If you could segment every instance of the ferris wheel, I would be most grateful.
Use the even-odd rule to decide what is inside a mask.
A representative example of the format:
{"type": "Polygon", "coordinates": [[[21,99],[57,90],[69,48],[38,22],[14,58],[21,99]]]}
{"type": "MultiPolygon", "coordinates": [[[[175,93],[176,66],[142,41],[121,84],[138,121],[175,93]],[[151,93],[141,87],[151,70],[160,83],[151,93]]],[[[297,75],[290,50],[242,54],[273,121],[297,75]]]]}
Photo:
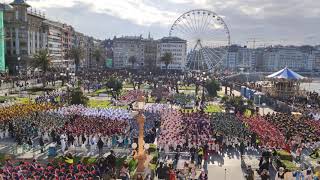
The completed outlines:
{"type": "Polygon", "coordinates": [[[178,37],[187,41],[188,51],[187,57],[186,68],[192,71],[215,71],[219,69],[227,55],[228,48],[230,45],[230,33],[228,27],[222,18],[215,13],[211,11],[201,9],[197,9],[186,12],[182,15],[175,21],[170,30],[169,36],[174,37],[178,37]]]}

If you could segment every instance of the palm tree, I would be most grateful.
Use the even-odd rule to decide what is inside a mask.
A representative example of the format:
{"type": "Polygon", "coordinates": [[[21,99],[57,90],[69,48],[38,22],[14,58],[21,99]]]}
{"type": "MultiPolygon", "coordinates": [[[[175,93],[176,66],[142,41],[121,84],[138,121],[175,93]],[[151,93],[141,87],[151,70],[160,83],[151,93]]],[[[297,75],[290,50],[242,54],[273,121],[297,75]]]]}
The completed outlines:
{"type": "Polygon", "coordinates": [[[161,62],[163,62],[165,64],[166,68],[167,71],[168,69],[169,64],[171,64],[173,60],[172,56],[173,58],[173,56],[171,52],[166,52],[161,58],[161,62]]]}
{"type": "Polygon", "coordinates": [[[96,61],[96,65],[98,66],[98,64],[100,61],[102,57],[102,53],[101,49],[95,49],[93,53],[93,56],[96,61]]]}
{"type": "Polygon", "coordinates": [[[46,75],[50,67],[52,57],[51,59],[51,57],[48,51],[49,50],[44,49],[39,51],[35,54],[34,54],[32,62],[32,65],[34,68],[38,68],[42,70],[43,76],[43,87],[47,86],[46,85],[46,75]]]}
{"type": "Polygon", "coordinates": [[[128,61],[132,64],[132,69],[134,69],[134,65],[136,61],[136,57],[135,56],[131,56],[128,61]]]}
{"type": "Polygon", "coordinates": [[[80,47],[74,47],[70,49],[68,53],[69,58],[73,59],[75,63],[76,73],[77,73],[79,68],[80,62],[84,55],[83,53],[83,49],[80,47]]]}

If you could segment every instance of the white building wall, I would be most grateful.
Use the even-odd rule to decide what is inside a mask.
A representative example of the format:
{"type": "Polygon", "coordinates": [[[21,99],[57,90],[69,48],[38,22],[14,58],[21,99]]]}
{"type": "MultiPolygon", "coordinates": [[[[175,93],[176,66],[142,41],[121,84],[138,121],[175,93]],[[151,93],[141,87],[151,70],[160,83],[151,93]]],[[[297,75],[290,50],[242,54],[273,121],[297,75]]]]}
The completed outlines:
{"type": "Polygon", "coordinates": [[[158,50],[157,60],[158,58],[157,64],[160,68],[164,69],[166,68],[164,63],[162,62],[161,61],[161,57],[164,56],[165,53],[170,52],[172,55],[173,60],[171,64],[168,67],[168,69],[177,70],[184,70],[186,65],[187,54],[186,49],[186,43],[182,43],[175,42],[171,43],[160,43],[158,46],[159,52],[158,50]]]}

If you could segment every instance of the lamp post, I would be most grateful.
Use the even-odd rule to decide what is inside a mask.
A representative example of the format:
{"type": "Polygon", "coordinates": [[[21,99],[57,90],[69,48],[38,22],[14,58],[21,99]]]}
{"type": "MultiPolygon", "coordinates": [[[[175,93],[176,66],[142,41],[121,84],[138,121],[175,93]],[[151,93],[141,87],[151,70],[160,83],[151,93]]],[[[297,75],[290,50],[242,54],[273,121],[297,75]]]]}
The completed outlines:
{"type": "Polygon", "coordinates": [[[145,98],[144,96],[140,96],[134,106],[134,111],[135,109],[138,113],[138,116],[137,114],[136,118],[139,128],[138,147],[138,152],[136,156],[135,157],[138,161],[137,174],[144,174],[145,166],[144,164],[147,157],[144,148],[145,150],[144,134],[144,130],[145,116],[143,115],[143,111],[145,103],[145,98]]]}
{"type": "Polygon", "coordinates": [[[259,100],[259,108],[261,104],[261,95],[258,96],[259,100]]]}
{"type": "Polygon", "coordinates": [[[263,115],[264,116],[265,115],[264,110],[264,109],[266,105],[266,103],[262,103],[263,115]]]}
{"type": "Polygon", "coordinates": [[[202,102],[204,102],[205,98],[205,84],[207,80],[207,78],[203,78],[202,81],[202,102]]]}

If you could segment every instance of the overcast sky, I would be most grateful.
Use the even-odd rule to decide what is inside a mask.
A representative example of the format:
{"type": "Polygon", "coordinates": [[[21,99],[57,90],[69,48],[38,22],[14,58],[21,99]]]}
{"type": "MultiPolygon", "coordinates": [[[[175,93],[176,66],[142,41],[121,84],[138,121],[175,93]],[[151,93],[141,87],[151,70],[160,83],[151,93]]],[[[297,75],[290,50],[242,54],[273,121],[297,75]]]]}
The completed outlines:
{"type": "MultiPolygon", "coordinates": [[[[115,35],[119,36],[124,35],[142,35],[146,37],[149,31],[154,38],[159,38],[164,36],[168,36],[169,30],[174,21],[182,14],[188,10],[201,8],[213,11],[220,15],[224,19],[230,30],[232,43],[245,45],[248,39],[257,38],[257,45],[281,44],[320,44],[320,0],[29,0],[27,1],[32,7],[44,11],[51,20],[57,20],[71,24],[79,31],[92,36],[102,39],[111,38],[115,35]]],[[[1,1],[10,2],[14,0],[0,0],[1,1]]],[[[247,45],[252,46],[252,42],[247,45]]]]}

